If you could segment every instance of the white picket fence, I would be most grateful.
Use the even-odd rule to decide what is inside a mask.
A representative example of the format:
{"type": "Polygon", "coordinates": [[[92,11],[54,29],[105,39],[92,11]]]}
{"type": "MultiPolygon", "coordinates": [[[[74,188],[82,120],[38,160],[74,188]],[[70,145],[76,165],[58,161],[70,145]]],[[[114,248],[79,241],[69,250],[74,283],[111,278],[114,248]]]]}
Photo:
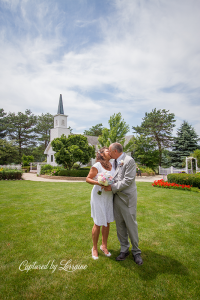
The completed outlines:
{"type": "Polygon", "coordinates": [[[17,165],[12,164],[10,165],[0,165],[0,168],[14,169],[21,170],[19,169],[23,169],[22,168],[21,164],[15,164],[17,165]]]}
{"type": "MultiPolygon", "coordinates": [[[[182,168],[178,169],[172,166],[168,168],[163,168],[159,166],[159,174],[162,175],[167,175],[173,173],[182,173],[180,172],[190,173],[191,170],[187,170],[189,171],[187,172],[186,168],[182,168]]],[[[196,170],[196,172],[200,172],[200,168],[197,167],[196,170]]]]}

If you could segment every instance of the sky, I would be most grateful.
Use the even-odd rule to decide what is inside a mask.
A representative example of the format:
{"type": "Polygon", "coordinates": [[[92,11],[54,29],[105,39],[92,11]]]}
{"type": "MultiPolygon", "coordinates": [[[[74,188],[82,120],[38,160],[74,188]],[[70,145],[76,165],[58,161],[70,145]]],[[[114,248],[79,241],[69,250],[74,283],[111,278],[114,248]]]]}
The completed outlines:
{"type": "Polygon", "coordinates": [[[200,0],[55,0],[0,0],[0,107],[6,112],[24,112],[27,108],[37,115],[48,113],[55,115],[58,107],[59,95],[62,93],[64,112],[68,117],[68,126],[72,127],[74,133],[82,133],[98,123],[102,123],[104,127],[108,127],[108,121],[111,115],[121,112],[123,120],[130,126],[129,134],[133,134],[132,126],[140,125],[146,113],[150,112],[154,109],[165,109],[175,114],[176,124],[174,135],[184,120],[193,126],[196,132],[200,137],[200,40],[199,36],[200,20],[200,0]]]}

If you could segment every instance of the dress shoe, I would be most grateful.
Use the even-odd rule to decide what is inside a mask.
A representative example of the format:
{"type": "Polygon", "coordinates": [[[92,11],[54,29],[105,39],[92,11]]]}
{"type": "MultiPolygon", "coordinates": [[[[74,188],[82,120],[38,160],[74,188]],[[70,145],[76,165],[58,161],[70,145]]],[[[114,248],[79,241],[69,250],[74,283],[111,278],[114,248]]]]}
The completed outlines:
{"type": "Polygon", "coordinates": [[[143,261],[140,255],[140,253],[139,253],[135,255],[133,255],[133,258],[136,264],[141,265],[143,264],[143,261]]]}
{"type": "Polygon", "coordinates": [[[100,246],[100,250],[104,253],[105,256],[110,257],[111,255],[111,253],[109,251],[108,254],[105,253],[102,247],[103,246],[100,246]]]}
{"type": "Polygon", "coordinates": [[[124,253],[126,252],[120,252],[120,254],[116,259],[117,261],[121,261],[125,260],[128,255],[129,255],[129,250],[128,252],[124,253]]]}

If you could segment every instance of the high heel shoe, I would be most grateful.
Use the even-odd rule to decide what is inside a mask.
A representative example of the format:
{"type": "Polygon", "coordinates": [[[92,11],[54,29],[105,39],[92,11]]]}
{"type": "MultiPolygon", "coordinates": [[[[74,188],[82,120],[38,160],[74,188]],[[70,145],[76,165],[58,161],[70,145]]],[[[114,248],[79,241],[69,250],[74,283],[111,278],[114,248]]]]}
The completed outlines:
{"type": "Polygon", "coordinates": [[[107,255],[102,248],[102,246],[100,246],[100,250],[104,253],[105,256],[110,257],[111,255],[110,251],[107,255]]]}
{"type": "Polygon", "coordinates": [[[96,260],[98,259],[98,255],[97,257],[95,256],[93,256],[93,247],[92,249],[92,257],[95,261],[96,260]]]}

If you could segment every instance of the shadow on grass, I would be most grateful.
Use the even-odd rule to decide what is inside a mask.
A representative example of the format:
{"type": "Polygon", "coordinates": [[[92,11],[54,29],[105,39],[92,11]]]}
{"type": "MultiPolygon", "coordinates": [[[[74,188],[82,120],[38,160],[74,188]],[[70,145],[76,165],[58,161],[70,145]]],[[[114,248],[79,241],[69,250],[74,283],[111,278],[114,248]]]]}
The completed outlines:
{"type": "MultiPolygon", "coordinates": [[[[115,262],[118,263],[123,267],[138,273],[140,277],[144,280],[151,280],[155,279],[158,275],[167,273],[170,274],[174,274],[178,275],[187,276],[189,275],[188,269],[181,263],[179,261],[172,258],[171,257],[159,254],[150,250],[142,251],[143,265],[139,266],[134,263],[132,254],[131,252],[125,261],[119,262],[115,262]]],[[[115,259],[119,254],[119,252],[113,251],[113,255],[112,260],[116,260],[115,259]]]]}

